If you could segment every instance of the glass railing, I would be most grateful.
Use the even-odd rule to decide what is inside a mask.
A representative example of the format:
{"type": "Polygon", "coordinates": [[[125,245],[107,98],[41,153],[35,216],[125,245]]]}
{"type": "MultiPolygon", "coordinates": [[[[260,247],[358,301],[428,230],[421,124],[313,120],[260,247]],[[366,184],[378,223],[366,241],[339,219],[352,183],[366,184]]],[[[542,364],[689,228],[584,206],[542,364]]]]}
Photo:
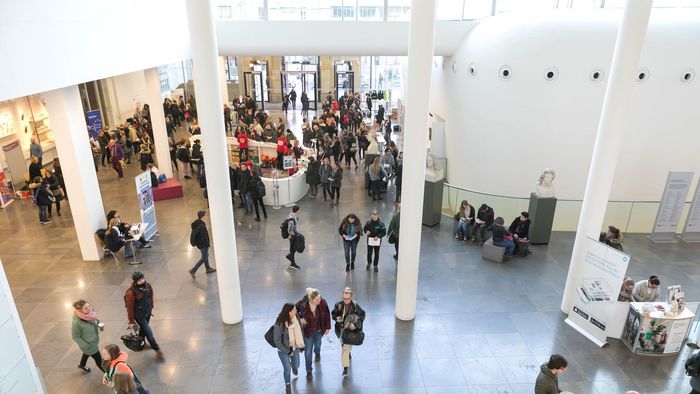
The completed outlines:
{"type": "MultiPolygon", "coordinates": [[[[457,211],[462,200],[466,200],[477,209],[481,204],[485,203],[494,209],[495,216],[500,216],[504,218],[507,224],[521,212],[529,210],[529,198],[504,196],[465,189],[445,183],[443,192],[442,211],[444,215],[452,217],[457,211]]],[[[604,226],[613,225],[627,233],[650,233],[653,227],[659,207],[659,201],[608,201],[604,222],[604,226]]],[[[557,203],[552,231],[576,231],[582,205],[582,200],[571,200],[559,199],[557,203]]],[[[677,227],[679,233],[683,230],[691,203],[686,203],[679,223],[677,227]]]]}

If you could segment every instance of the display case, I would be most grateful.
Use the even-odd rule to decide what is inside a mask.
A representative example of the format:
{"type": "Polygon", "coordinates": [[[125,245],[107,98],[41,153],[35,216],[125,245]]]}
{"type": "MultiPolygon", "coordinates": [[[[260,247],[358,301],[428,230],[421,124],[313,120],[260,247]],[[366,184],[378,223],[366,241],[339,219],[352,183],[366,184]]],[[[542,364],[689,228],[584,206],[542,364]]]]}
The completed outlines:
{"type": "Polygon", "coordinates": [[[684,340],[686,339],[695,315],[690,309],[686,308],[675,314],[668,314],[669,305],[663,302],[648,303],[632,302],[630,304],[621,339],[630,350],[634,353],[659,356],[676,354],[681,351],[684,340]],[[647,304],[649,305],[650,311],[644,310],[647,304]]]}

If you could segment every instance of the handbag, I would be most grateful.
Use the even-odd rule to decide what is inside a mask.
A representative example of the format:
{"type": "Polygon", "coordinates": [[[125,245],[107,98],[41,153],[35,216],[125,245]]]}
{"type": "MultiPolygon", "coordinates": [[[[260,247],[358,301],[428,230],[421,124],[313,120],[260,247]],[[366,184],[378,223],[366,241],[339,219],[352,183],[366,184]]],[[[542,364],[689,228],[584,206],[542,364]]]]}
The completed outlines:
{"type": "Polygon", "coordinates": [[[264,335],[264,337],[268,344],[274,348],[277,348],[274,341],[274,325],[270,327],[264,335]]]}
{"type": "Polygon", "coordinates": [[[397,240],[397,238],[394,234],[393,232],[389,235],[388,239],[388,243],[391,244],[395,244],[397,240]]]}
{"type": "Polygon", "coordinates": [[[341,335],[342,344],[346,344],[356,346],[362,345],[363,341],[364,341],[365,335],[363,331],[359,329],[353,330],[344,329],[341,335]]]}
{"type": "Polygon", "coordinates": [[[47,191],[49,200],[53,203],[55,203],[57,199],[56,198],[52,191],[48,190],[47,191]]]}
{"type": "Polygon", "coordinates": [[[122,341],[126,347],[133,351],[140,352],[145,348],[145,342],[144,338],[139,336],[134,332],[120,336],[122,341]]]}

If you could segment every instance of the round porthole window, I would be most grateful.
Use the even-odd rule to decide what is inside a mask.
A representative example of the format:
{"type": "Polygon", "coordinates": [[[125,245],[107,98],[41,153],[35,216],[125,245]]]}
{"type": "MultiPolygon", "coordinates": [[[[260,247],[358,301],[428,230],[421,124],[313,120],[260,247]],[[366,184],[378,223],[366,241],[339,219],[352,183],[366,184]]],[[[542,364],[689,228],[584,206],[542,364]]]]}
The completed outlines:
{"type": "Polygon", "coordinates": [[[689,83],[693,81],[694,80],[694,76],[695,74],[694,69],[690,68],[682,72],[680,79],[682,83],[689,83]]]}
{"type": "Polygon", "coordinates": [[[649,70],[648,69],[643,67],[639,69],[636,78],[637,82],[644,82],[648,80],[650,76],[649,70]]]}
{"type": "Polygon", "coordinates": [[[593,70],[592,70],[589,76],[591,81],[595,83],[597,83],[604,79],[604,73],[602,69],[601,68],[597,68],[593,70]]]}
{"type": "Polygon", "coordinates": [[[469,63],[467,67],[467,72],[468,70],[469,75],[474,76],[476,76],[477,70],[476,72],[476,67],[474,63],[469,63]]]}
{"type": "Polygon", "coordinates": [[[503,65],[499,70],[499,77],[503,80],[509,80],[512,76],[512,71],[509,65],[503,65]]]}
{"type": "Polygon", "coordinates": [[[545,80],[551,82],[557,79],[559,75],[558,69],[555,67],[550,67],[545,70],[544,77],[545,80]]]}

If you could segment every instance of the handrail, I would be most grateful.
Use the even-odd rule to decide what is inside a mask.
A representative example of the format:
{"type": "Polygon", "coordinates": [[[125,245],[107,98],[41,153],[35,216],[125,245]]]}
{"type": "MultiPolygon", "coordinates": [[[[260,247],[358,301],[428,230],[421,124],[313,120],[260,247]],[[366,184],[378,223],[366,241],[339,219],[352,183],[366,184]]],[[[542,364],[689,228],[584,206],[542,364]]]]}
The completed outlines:
{"type": "MultiPolygon", "coordinates": [[[[529,196],[527,197],[520,197],[501,195],[497,194],[478,191],[476,190],[468,189],[447,183],[444,183],[445,186],[463,191],[489,196],[497,197],[501,198],[518,199],[529,200],[529,196]]],[[[636,200],[608,200],[609,203],[660,203],[660,201],[636,200]]],[[[584,200],[578,199],[558,199],[558,201],[567,202],[581,202],[584,200]]],[[[692,201],[686,201],[687,204],[692,201]]]]}

